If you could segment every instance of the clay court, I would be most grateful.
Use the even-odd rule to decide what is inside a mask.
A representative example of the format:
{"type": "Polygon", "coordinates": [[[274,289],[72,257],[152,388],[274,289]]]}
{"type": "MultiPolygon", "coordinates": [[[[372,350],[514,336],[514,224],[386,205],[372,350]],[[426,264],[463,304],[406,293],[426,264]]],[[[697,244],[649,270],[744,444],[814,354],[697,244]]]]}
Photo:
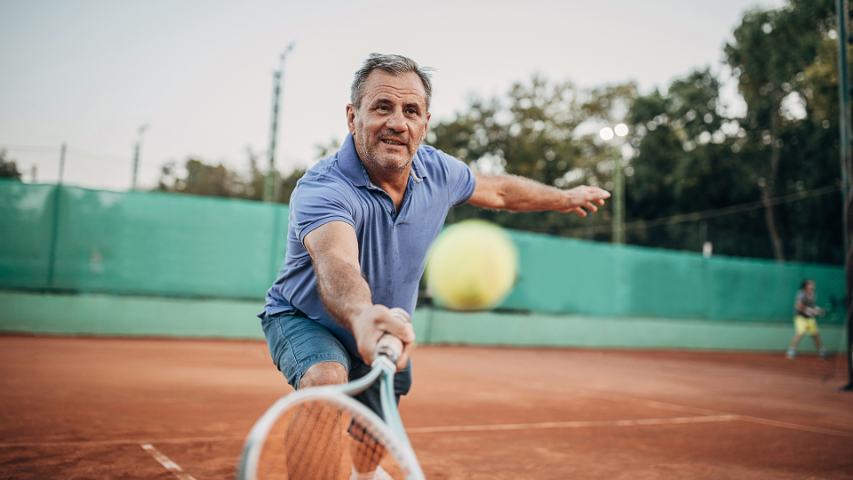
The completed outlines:
{"type": "MultiPolygon", "coordinates": [[[[415,388],[402,404],[402,413],[417,454],[429,479],[554,479],[577,478],[626,479],[671,478],[712,479],[756,479],[853,478],[853,394],[836,392],[843,379],[832,376],[834,362],[805,356],[789,362],[780,355],[754,354],[488,348],[424,346],[415,351],[415,388]]],[[[2,437],[0,452],[3,478],[91,478],[232,479],[243,439],[256,418],[279,396],[290,391],[271,364],[263,342],[31,337],[0,336],[2,437]]]]}

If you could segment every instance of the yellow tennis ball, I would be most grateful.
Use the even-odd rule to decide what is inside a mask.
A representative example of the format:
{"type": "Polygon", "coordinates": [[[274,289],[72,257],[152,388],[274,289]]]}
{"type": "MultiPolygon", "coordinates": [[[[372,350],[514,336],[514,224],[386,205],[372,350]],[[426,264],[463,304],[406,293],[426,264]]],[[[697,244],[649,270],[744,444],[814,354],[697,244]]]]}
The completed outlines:
{"type": "Polygon", "coordinates": [[[439,306],[459,310],[478,310],[491,308],[501,302],[510,291],[516,279],[517,265],[517,251],[510,237],[499,227],[486,221],[476,220],[469,220],[452,225],[444,230],[433,245],[429,253],[426,274],[428,290],[439,306]]]}

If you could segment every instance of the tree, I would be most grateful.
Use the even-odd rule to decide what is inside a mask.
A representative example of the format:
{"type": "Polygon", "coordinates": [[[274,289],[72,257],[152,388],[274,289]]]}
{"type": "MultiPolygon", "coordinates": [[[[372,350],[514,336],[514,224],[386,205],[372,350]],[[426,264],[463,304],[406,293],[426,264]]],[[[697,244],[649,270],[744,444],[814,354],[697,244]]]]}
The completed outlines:
{"type": "Polygon", "coordinates": [[[210,165],[197,158],[188,158],[183,165],[183,171],[178,170],[173,162],[162,166],[161,175],[158,185],[159,190],[197,195],[246,198],[247,194],[246,184],[238,174],[229,170],[222,164],[210,165]]]}
{"type": "Polygon", "coordinates": [[[717,253],[837,263],[841,261],[841,202],[830,188],[839,182],[837,119],[836,43],[831,36],[834,14],[830,1],[794,2],[779,10],[753,11],[746,14],[727,49],[727,59],[744,63],[742,71],[738,65],[733,70],[748,109],[744,118],[727,118],[719,100],[720,82],[707,68],[696,70],[672,82],[667,90],[638,96],[628,114],[635,154],[629,163],[626,190],[628,219],[634,221],[626,236],[630,243],[697,250],[705,240],[713,241],[717,253]],[[721,217],[732,205],[750,205],[763,204],[761,209],[750,207],[721,217]],[[693,215],[683,217],[690,212],[708,212],[706,217],[693,215]]]}
{"type": "MultiPolygon", "coordinates": [[[[568,82],[552,83],[539,76],[515,84],[505,95],[487,99],[473,98],[454,118],[434,124],[428,142],[485,172],[506,172],[526,176],[561,188],[584,182],[610,188],[617,147],[599,140],[598,127],[624,120],[631,125],[625,160],[628,243],[699,251],[705,241],[713,241],[716,253],[833,262],[840,258],[840,202],[827,196],[810,198],[810,192],[838,182],[836,126],[837,110],[832,46],[825,21],[809,20],[818,30],[805,33],[819,38],[812,56],[801,54],[800,72],[778,87],[787,93],[772,107],[769,98],[747,99],[747,115],[742,118],[729,118],[720,100],[721,80],[708,68],[699,68],[673,81],[666,90],[640,95],[632,83],[582,90],[568,82]],[[803,197],[787,201],[778,196],[802,193],[803,197]],[[731,214],[730,207],[749,205],[731,214]],[[778,124],[771,126],[773,107],[778,124]],[[802,112],[795,112],[798,100],[802,103],[802,112]]],[[[609,239],[609,210],[582,221],[557,214],[518,215],[465,208],[451,210],[449,222],[477,216],[519,229],[604,240],[609,239]]],[[[771,56],[784,55],[785,45],[764,43],[771,56]]],[[[815,13],[815,9],[789,7],[783,15],[815,13]]],[[[767,14],[752,12],[745,16],[745,25],[756,23],[750,16],[767,14]]],[[[751,78],[735,71],[738,81],[751,78]]],[[[747,96],[753,87],[746,85],[741,89],[747,96]]],[[[802,23],[787,18],[786,25],[802,23]]],[[[759,28],[761,36],[771,27],[759,28]]]]}
{"type": "MultiPolygon", "coordinates": [[[[223,164],[209,164],[198,158],[188,158],[180,168],[173,162],[168,162],[161,167],[161,174],[158,184],[157,190],[198,195],[238,198],[258,201],[262,200],[266,174],[258,166],[258,156],[251,148],[247,147],[248,171],[246,175],[230,169],[223,164]]],[[[299,179],[305,173],[305,169],[295,169],[286,176],[278,178],[279,185],[276,203],[287,203],[299,179]]]]}
{"type": "Polygon", "coordinates": [[[743,156],[751,161],[758,175],[757,182],[764,205],[765,219],[775,259],[785,260],[785,249],[776,209],[770,200],[774,197],[791,189],[791,185],[784,183],[783,167],[786,139],[790,140],[791,122],[797,120],[785,114],[784,103],[792,98],[804,99],[803,92],[794,91],[796,86],[803,86],[804,72],[816,62],[822,45],[832,27],[834,14],[831,0],[792,0],[785,7],[775,10],[755,10],[748,12],[734,32],[734,40],[725,46],[726,59],[738,81],[738,87],[747,105],[747,113],[743,121],[746,134],[744,141],[743,156]]]}
{"type": "MultiPolygon", "coordinates": [[[[743,164],[734,149],[738,131],[737,122],[724,116],[720,103],[720,80],[707,68],[695,70],[673,81],[664,94],[657,90],[637,98],[626,116],[633,133],[632,143],[636,148],[636,155],[630,162],[632,174],[626,184],[628,217],[635,221],[652,221],[686,213],[719,209],[738,204],[754,201],[758,198],[751,172],[743,164]]],[[[658,224],[651,228],[640,227],[628,231],[628,242],[639,244],[697,250],[713,236],[719,251],[736,254],[759,253],[762,248],[754,246],[754,238],[762,235],[763,231],[757,233],[754,220],[748,215],[735,218],[728,218],[723,222],[687,222],[658,224]]]]}
{"type": "Polygon", "coordinates": [[[8,157],[7,151],[4,149],[0,149],[0,178],[8,178],[20,181],[21,179],[21,174],[15,161],[8,157]]]}
{"type": "MultiPolygon", "coordinates": [[[[515,82],[504,97],[485,99],[473,97],[465,108],[452,119],[436,123],[431,128],[429,143],[468,163],[483,174],[504,172],[528,177],[550,185],[566,187],[581,183],[605,185],[611,180],[613,151],[597,139],[597,128],[590,129],[591,124],[616,121],[627,107],[636,91],[634,84],[623,84],[585,91],[568,82],[552,83],[540,75],[534,75],[528,82],[515,82]],[[601,168],[610,160],[610,170],[601,168]]],[[[576,219],[554,212],[530,215],[483,211],[468,207],[451,210],[448,221],[452,222],[473,217],[485,218],[509,227],[554,234],[567,234],[579,228],[607,221],[607,212],[580,223],[576,219]]],[[[602,239],[608,237],[606,232],[589,233],[589,237],[602,239]]]]}
{"type": "Polygon", "coordinates": [[[319,143],[314,146],[315,151],[314,158],[317,159],[322,159],[332,155],[337,152],[340,147],[342,143],[337,137],[331,137],[327,142],[323,143],[319,143]]]}

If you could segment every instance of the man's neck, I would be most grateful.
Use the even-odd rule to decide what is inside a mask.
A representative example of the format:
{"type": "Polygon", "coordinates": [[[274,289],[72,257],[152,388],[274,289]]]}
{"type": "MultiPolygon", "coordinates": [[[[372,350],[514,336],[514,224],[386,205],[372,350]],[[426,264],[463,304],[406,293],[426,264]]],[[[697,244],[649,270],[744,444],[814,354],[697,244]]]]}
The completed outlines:
{"type": "Polygon", "coordinates": [[[365,165],[365,169],[372,183],[380,188],[388,194],[391,198],[395,207],[395,210],[399,210],[407,188],[408,180],[412,166],[410,161],[402,170],[388,170],[365,165]]]}

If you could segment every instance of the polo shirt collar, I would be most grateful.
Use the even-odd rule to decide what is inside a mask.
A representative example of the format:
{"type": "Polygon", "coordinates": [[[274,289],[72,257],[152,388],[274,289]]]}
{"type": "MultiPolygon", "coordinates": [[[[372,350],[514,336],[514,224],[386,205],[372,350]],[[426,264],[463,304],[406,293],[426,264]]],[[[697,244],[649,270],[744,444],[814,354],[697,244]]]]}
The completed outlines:
{"type": "MultiPolygon", "coordinates": [[[[338,154],[338,161],[340,170],[355,187],[364,187],[372,185],[368,175],[356,151],[352,134],[348,134],[342,144],[338,154]]],[[[414,157],[410,176],[415,183],[421,183],[426,176],[426,171],[423,161],[421,148],[419,148],[414,157]]]]}

